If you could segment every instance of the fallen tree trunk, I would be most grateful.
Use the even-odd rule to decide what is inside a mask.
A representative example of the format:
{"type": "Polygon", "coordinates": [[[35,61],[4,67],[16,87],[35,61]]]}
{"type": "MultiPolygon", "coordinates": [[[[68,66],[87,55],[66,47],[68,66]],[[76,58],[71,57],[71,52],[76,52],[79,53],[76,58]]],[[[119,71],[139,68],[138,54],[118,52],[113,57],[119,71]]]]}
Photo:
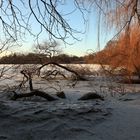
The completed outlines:
{"type": "Polygon", "coordinates": [[[18,100],[16,99],[27,97],[38,96],[42,97],[48,100],[48,101],[52,101],[57,100],[57,99],[46,93],[42,91],[36,90],[34,90],[28,93],[20,94],[16,94],[18,93],[14,92],[14,97],[13,95],[12,100],[18,100]]]}

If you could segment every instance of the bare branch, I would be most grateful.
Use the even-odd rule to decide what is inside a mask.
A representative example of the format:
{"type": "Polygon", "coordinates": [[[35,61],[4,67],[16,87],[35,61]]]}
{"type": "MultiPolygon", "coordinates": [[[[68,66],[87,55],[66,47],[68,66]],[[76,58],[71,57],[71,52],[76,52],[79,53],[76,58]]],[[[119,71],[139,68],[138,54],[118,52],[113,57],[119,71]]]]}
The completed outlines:
{"type": "Polygon", "coordinates": [[[85,80],[85,78],[84,78],[75,71],[69,68],[55,62],[48,62],[50,63],[46,63],[42,65],[42,66],[38,68],[38,75],[40,75],[40,70],[44,67],[50,65],[55,65],[61,68],[66,70],[67,71],[72,73],[75,74],[76,78],[76,79],[85,80]]]}

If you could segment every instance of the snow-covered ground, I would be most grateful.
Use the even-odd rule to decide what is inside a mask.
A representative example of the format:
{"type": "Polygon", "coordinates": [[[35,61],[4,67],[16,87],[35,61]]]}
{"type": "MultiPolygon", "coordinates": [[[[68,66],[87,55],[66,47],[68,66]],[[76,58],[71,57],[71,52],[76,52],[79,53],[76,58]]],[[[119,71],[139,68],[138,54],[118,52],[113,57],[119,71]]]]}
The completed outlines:
{"type": "MultiPolygon", "coordinates": [[[[22,99],[15,101],[10,100],[13,92],[1,91],[0,96],[0,140],[140,140],[140,119],[139,121],[140,113],[140,85],[126,85],[117,83],[108,77],[100,76],[96,77],[92,76],[89,81],[78,81],[74,88],[68,81],[64,80],[56,80],[55,82],[42,80],[35,78],[33,82],[35,89],[39,89],[44,91],[56,97],[56,91],[63,91],[66,95],[66,99],[61,99],[54,101],[50,102],[45,100],[40,97],[34,98],[30,98],[22,99]],[[83,101],[77,100],[82,96],[89,92],[95,92],[99,94],[104,97],[104,101],[100,100],[89,100],[83,101]],[[53,84],[58,89],[49,88],[53,84]]],[[[17,85],[20,80],[22,80],[22,76],[15,74],[17,77],[17,79],[13,78],[13,80],[10,84],[17,85]]],[[[3,79],[0,83],[1,89],[9,83],[10,79],[8,79],[3,82],[2,83],[3,79]]]]}

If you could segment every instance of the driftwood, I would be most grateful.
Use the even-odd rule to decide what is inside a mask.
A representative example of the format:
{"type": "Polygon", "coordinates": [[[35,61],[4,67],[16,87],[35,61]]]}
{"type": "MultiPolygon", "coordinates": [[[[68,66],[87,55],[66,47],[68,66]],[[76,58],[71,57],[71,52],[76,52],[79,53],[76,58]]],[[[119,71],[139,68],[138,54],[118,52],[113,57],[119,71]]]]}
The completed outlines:
{"type": "Polygon", "coordinates": [[[80,98],[77,100],[86,100],[97,99],[104,100],[104,98],[100,95],[96,93],[92,92],[90,92],[84,95],[80,98]]]}
{"type": "Polygon", "coordinates": [[[48,101],[52,101],[57,100],[57,99],[46,93],[42,91],[36,90],[34,90],[28,93],[20,94],[16,94],[18,93],[14,92],[14,97],[13,95],[12,100],[18,100],[16,99],[27,97],[38,96],[42,97],[48,100],[48,101]]]}
{"type": "Polygon", "coordinates": [[[57,92],[56,95],[60,98],[66,98],[65,94],[62,90],[61,92],[57,92]]]}

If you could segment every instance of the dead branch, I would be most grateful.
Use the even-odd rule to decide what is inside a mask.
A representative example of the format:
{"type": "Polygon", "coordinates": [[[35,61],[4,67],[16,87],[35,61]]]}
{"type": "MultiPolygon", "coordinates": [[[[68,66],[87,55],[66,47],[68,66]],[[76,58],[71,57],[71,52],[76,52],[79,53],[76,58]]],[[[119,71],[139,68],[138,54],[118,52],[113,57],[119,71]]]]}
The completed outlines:
{"type": "Polygon", "coordinates": [[[51,78],[54,77],[54,78],[58,75],[59,75],[66,79],[66,76],[64,74],[57,70],[50,70],[44,73],[45,76],[40,77],[44,79],[49,79],[51,76],[51,78]]]}
{"type": "Polygon", "coordinates": [[[40,75],[40,70],[44,67],[50,65],[54,65],[66,70],[67,71],[72,73],[76,76],[76,80],[87,80],[85,78],[80,75],[75,71],[69,68],[55,62],[49,62],[42,65],[42,66],[38,68],[38,75],[40,75]]]}
{"type": "Polygon", "coordinates": [[[29,85],[30,91],[33,91],[32,76],[32,73],[29,72],[25,70],[22,70],[20,73],[24,75],[23,80],[20,84],[19,87],[21,87],[28,81],[29,81],[29,85]],[[25,79],[26,77],[26,81],[25,79]]]}

